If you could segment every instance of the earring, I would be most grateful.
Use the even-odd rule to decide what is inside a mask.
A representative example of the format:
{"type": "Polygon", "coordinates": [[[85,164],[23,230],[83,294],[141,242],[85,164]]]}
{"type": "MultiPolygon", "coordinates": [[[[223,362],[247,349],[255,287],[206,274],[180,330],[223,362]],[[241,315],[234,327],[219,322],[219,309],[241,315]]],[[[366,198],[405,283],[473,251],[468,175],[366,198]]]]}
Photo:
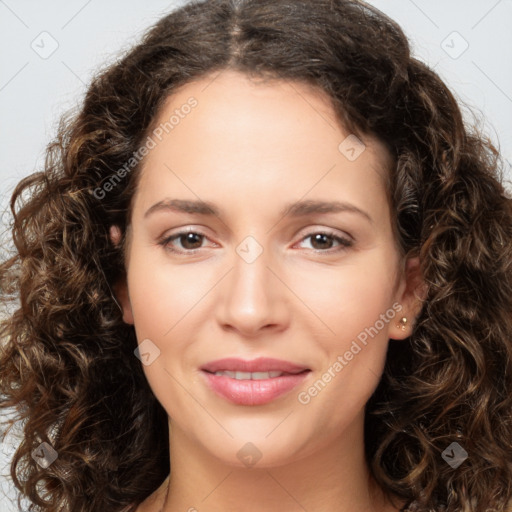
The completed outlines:
{"type": "Polygon", "coordinates": [[[402,317],[397,325],[397,327],[402,329],[404,332],[406,329],[407,317],[402,317]]]}

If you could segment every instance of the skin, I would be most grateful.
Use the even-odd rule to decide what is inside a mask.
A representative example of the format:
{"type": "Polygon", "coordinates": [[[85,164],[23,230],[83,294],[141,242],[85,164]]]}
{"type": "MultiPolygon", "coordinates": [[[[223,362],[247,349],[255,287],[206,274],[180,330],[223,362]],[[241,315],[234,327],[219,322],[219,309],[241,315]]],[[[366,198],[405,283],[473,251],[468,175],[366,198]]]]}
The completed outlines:
{"type": "MultiPolygon", "coordinates": [[[[144,370],[152,390],[169,415],[171,476],[138,508],[138,512],[217,512],[229,510],[258,511],[358,512],[399,510],[389,503],[371,477],[364,458],[363,411],[382,374],[388,343],[408,337],[423,298],[417,258],[401,261],[393,236],[390,211],[384,184],[390,157],[380,141],[365,137],[366,149],[352,162],[337,147],[350,134],[338,123],[327,95],[309,85],[279,81],[262,83],[231,70],[187,84],[168,98],[154,126],[166,120],[192,96],[199,102],[146,156],[134,198],[126,249],[126,279],[115,286],[125,322],[134,325],[139,343],[148,338],[161,352],[144,370]],[[218,396],[204,384],[199,366],[227,355],[248,359],[264,356],[292,361],[312,369],[302,386],[266,405],[240,407],[218,396]],[[351,345],[364,328],[371,326],[396,302],[403,307],[308,404],[299,403],[298,394],[312,386],[351,345]],[[284,205],[303,199],[349,202],[367,213],[371,218],[349,211],[293,217],[278,215],[284,205]],[[161,210],[143,218],[150,206],[167,198],[212,201],[223,211],[221,217],[161,210]],[[235,250],[247,236],[253,236],[264,252],[249,264],[235,250]],[[250,468],[236,455],[249,441],[258,448],[262,458],[250,468]],[[186,228],[204,235],[188,241],[184,236],[167,244],[184,254],[175,254],[158,242],[186,228]],[[314,234],[327,230],[354,242],[348,248],[331,238],[315,242],[314,234]],[[403,315],[408,319],[405,331],[396,324],[403,315]]],[[[119,243],[119,229],[111,227],[112,241],[119,243]]]]}

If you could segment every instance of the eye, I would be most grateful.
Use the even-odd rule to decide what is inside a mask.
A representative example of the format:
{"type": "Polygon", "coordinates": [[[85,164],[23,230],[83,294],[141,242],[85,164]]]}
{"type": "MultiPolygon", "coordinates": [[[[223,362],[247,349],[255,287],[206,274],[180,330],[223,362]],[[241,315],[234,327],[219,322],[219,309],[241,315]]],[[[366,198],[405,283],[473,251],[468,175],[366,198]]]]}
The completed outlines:
{"type": "Polygon", "coordinates": [[[333,232],[321,231],[318,232],[310,233],[301,240],[303,241],[311,238],[312,249],[318,252],[336,252],[344,250],[349,247],[353,246],[353,241],[346,238],[340,236],[333,232]],[[340,245],[332,251],[331,251],[333,242],[336,242],[340,245]]]}
{"type": "Polygon", "coordinates": [[[201,248],[203,240],[207,237],[203,233],[192,231],[181,231],[163,239],[157,242],[167,250],[177,253],[195,253],[195,251],[201,248]],[[180,242],[181,247],[176,248],[173,244],[175,242],[180,242]]]}

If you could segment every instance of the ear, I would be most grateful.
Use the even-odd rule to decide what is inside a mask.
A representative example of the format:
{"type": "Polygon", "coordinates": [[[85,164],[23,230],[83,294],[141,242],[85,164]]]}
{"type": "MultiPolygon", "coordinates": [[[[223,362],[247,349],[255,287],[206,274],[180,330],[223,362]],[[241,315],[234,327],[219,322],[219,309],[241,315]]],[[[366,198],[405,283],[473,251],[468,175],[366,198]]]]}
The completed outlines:
{"type": "Polygon", "coordinates": [[[420,261],[418,256],[407,260],[405,266],[400,282],[396,296],[396,300],[402,307],[394,318],[390,323],[389,337],[396,340],[401,340],[410,336],[412,332],[416,319],[420,312],[427,295],[428,288],[421,274],[420,261]],[[406,318],[405,324],[401,322],[401,318],[406,318]]]}
{"type": "MultiPolygon", "coordinates": [[[[113,286],[115,297],[123,313],[123,321],[128,324],[134,325],[133,313],[129,297],[126,274],[124,274],[122,278],[117,281],[113,286]]],[[[118,226],[111,226],[109,234],[111,240],[115,246],[118,246],[121,240],[121,232],[118,226]]]]}

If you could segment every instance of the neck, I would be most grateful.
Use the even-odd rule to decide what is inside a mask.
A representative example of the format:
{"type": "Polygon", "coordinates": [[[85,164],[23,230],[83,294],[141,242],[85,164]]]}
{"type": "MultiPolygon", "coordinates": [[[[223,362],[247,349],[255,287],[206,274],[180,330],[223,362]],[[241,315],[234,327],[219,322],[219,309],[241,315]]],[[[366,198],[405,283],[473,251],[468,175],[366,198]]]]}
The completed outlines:
{"type": "Polygon", "coordinates": [[[339,438],[326,436],[325,445],[315,447],[315,451],[293,457],[286,464],[263,466],[264,457],[251,467],[239,467],[219,459],[175,425],[170,425],[170,436],[171,474],[161,495],[160,506],[156,509],[165,512],[189,511],[223,512],[227,510],[243,510],[247,512],[258,512],[265,510],[323,512],[390,512],[398,510],[388,502],[383,493],[371,476],[365,460],[362,421],[362,415],[359,421],[344,431],[339,438]]]}

